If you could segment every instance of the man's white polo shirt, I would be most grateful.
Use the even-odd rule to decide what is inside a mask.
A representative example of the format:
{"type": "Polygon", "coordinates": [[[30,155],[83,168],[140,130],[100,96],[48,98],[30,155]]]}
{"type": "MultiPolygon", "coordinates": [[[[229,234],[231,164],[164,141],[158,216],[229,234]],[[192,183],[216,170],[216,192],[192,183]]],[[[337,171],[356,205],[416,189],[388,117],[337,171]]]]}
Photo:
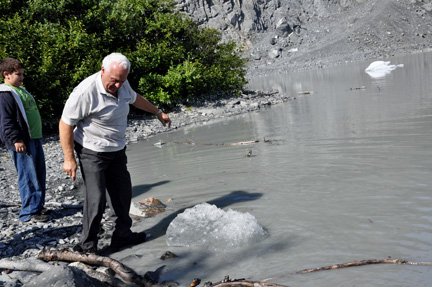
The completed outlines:
{"type": "Polygon", "coordinates": [[[125,135],[127,126],[127,117],[130,109],[129,105],[135,102],[137,95],[135,91],[131,88],[129,82],[126,80],[118,91],[118,96],[117,98],[106,91],[102,84],[101,75],[101,71],[83,80],[73,91],[66,102],[62,115],[62,120],[67,124],[71,126],[76,126],[74,132],[74,140],[84,147],[97,152],[109,152],[121,150],[126,146],[126,139],[125,135]]]}

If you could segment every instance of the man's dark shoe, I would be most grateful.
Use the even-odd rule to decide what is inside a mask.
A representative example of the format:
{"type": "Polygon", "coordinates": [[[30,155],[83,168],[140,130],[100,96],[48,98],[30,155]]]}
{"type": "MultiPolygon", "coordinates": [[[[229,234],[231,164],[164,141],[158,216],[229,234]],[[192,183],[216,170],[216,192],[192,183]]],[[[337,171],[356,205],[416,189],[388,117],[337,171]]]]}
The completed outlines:
{"type": "Polygon", "coordinates": [[[73,251],[81,253],[98,254],[97,249],[96,247],[92,247],[87,249],[83,249],[80,244],[78,244],[73,247],[73,251]]]}
{"type": "Polygon", "coordinates": [[[140,232],[142,233],[133,233],[126,237],[121,237],[114,235],[112,237],[110,247],[116,249],[131,245],[134,245],[145,242],[146,238],[147,237],[145,232],[140,232]]]}

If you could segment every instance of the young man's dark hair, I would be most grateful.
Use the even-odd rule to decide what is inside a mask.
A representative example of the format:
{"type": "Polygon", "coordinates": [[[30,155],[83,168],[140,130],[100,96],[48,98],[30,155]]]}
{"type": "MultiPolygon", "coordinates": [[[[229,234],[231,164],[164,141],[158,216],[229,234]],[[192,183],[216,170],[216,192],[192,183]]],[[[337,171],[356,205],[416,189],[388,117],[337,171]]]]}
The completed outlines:
{"type": "Polygon", "coordinates": [[[17,71],[20,69],[25,69],[24,64],[17,59],[8,57],[2,60],[0,64],[0,72],[2,77],[5,78],[4,72],[12,73],[17,71]]]}

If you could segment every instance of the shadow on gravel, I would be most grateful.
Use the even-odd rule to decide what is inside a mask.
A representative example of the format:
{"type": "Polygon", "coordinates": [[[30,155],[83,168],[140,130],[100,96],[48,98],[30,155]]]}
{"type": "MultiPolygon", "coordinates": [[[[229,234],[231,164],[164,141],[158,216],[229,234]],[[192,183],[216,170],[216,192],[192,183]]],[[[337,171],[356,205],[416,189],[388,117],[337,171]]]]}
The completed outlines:
{"type": "Polygon", "coordinates": [[[63,208],[55,209],[51,210],[50,215],[49,213],[50,219],[51,220],[58,220],[65,217],[72,216],[78,213],[83,211],[82,207],[80,208],[63,208]]]}
{"type": "MultiPolygon", "coordinates": [[[[81,231],[83,225],[80,224],[76,225],[58,227],[40,228],[36,226],[33,229],[18,233],[14,235],[12,240],[2,242],[4,246],[13,246],[13,254],[8,254],[11,256],[24,253],[26,250],[31,249],[44,247],[45,248],[49,248],[49,246],[54,246],[60,239],[64,239],[69,237],[81,231]]],[[[1,259],[4,256],[0,256],[1,259]]]]}

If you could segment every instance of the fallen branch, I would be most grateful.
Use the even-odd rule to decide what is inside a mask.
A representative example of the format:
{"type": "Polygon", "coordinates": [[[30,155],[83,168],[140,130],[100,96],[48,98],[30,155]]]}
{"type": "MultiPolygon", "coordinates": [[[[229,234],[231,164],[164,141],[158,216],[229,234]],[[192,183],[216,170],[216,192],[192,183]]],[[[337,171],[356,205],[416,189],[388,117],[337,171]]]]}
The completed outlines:
{"type": "Polygon", "coordinates": [[[307,95],[315,93],[312,91],[299,91],[298,94],[307,95]]]}
{"type": "Polygon", "coordinates": [[[101,256],[94,254],[84,254],[76,252],[65,251],[47,250],[43,250],[38,254],[38,259],[46,261],[57,261],[57,260],[73,262],[83,262],[92,265],[109,267],[124,280],[128,282],[132,282],[140,286],[149,287],[156,286],[157,282],[154,282],[143,277],[134,272],[134,271],[120,262],[114,259],[107,257],[101,256]]]}
{"type": "Polygon", "coordinates": [[[350,267],[367,265],[374,264],[400,264],[417,265],[421,265],[432,266],[432,262],[416,262],[399,259],[370,259],[372,260],[367,260],[348,262],[349,263],[338,264],[327,266],[317,268],[307,269],[302,270],[295,273],[301,274],[319,271],[328,270],[338,269],[350,267]]]}
{"type": "MultiPolygon", "coordinates": [[[[216,287],[287,287],[286,285],[282,285],[273,283],[269,283],[256,281],[245,281],[237,280],[239,281],[224,282],[218,283],[215,285],[209,285],[207,286],[216,287]]],[[[205,284],[204,287],[207,287],[205,284]]]]}
{"type": "Polygon", "coordinates": [[[13,203],[9,204],[10,203],[1,203],[0,206],[0,208],[7,207],[21,207],[21,204],[17,204],[13,203]]]}
{"type": "Polygon", "coordinates": [[[226,143],[218,144],[210,144],[212,143],[206,144],[198,144],[194,142],[190,141],[191,142],[173,142],[176,144],[193,145],[193,146],[197,145],[202,146],[208,146],[212,145],[219,146],[231,146],[244,145],[248,145],[256,143],[260,142],[258,141],[260,140],[256,140],[252,141],[246,141],[233,143],[229,143],[225,144],[226,143]]]}
{"type": "MultiPolygon", "coordinates": [[[[286,287],[288,286],[272,283],[261,282],[255,281],[247,281],[244,279],[237,279],[231,280],[230,281],[229,276],[225,276],[225,278],[219,282],[214,283],[210,282],[208,282],[204,283],[203,287],[286,287]]],[[[201,281],[199,278],[195,278],[189,287],[195,287],[199,285],[201,281]]]]}
{"type": "Polygon", "coordinates": [[[349,89],[351,90],[363,90],[367,88],[364,86],[360,86],[362,87],[353,87],[349,89]]]}
{"type": "MultiPolygon", "coordinates": [[[[320,271],[329,270],[339,269],[343,268],[359,266],[374,264],[398,264],[417,265],[432,266],[432,262],[421,262],[409,261],[401,259],[372,259],[368,260],[356,261],[326,266],[317,268],[307,269],[302,270],[294,273],[297,274],[302,274],[320,271]]],[[[283,275],[270,278],[264,279],[263,281],[273,280],[280,277],[288,275],[287,274],[283,275]]]]}
{"type": "Polygon", "coordinates": [[[30,260],[16,261],[5,259],[0,259],[0,269],[16,270],[25,271],[38,272],[42,272],[50,270],[51,267],[53,266],[47,263],[34,260],[30,260]]]}
{"type": "Polygon", "coordinates": [[[267,143],[273,144],[273,142],[277,142],[282,141],[284,140],[274,139],[268,139],[264,138],[264,142],[267,143]]]}

